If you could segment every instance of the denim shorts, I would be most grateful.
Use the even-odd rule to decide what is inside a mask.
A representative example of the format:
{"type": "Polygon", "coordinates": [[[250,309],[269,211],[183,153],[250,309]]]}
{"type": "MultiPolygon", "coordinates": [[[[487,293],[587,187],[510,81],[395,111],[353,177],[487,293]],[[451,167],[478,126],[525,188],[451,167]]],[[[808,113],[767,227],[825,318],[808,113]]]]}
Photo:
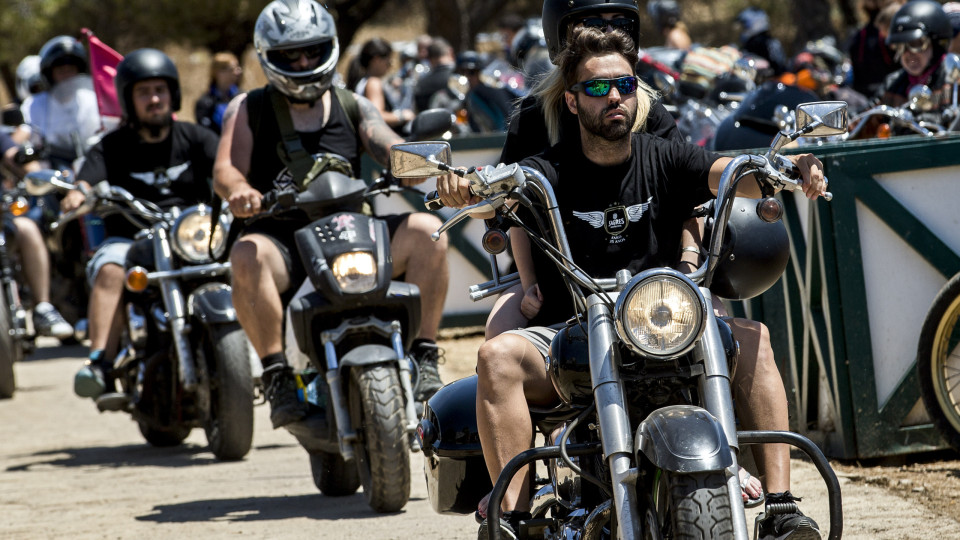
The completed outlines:
{"type": "Polygon", "coordinates": [[[131,245],[133,244],[133,240],[120,237],[108,237],[97,250],[88,262],[86,268],[86,275],[89,286],[92,288],[100,269],[106,264],[116,264],[122,268],[125,267],[126,257],[131,245]]]}

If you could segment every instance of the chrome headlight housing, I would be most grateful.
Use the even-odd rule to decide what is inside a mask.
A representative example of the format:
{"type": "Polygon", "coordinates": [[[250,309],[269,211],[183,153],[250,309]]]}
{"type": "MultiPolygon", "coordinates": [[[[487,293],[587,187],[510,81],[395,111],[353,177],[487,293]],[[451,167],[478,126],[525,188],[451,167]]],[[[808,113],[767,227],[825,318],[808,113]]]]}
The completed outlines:
{"type": "Polygon", "coordinates": [[[221,213],[218,220],[219,225],[213,233],[213,239],[211,243],[211,212],[208,206],[202,204],[185,209],[176,219],[171,230],[171,245],[174,252],[185,261],[195,264],[211,263],[214,257],[218,259],[223,255],[226,245],[226,238],[230,220],[227,214],[221,213]]]}
{"type": "Polygon", "coordinates": [[[347,293],[366,293],[377,287],[377,264],[373,254],[365,251],[353,251],[340,254],[335,257],[330,267],[333,274],[341,290],[347,293]]]}
{"type": "Polygon", "coordinates": [[[617,299],[615,310],[617,332],[622,340],[637,353],[665,360],[671,359],[686,353],[703,333],[707,309],[706,301],[696,285],[684,275],[674,270],[660,268],[640,273],[629,282],[617,299]]]}

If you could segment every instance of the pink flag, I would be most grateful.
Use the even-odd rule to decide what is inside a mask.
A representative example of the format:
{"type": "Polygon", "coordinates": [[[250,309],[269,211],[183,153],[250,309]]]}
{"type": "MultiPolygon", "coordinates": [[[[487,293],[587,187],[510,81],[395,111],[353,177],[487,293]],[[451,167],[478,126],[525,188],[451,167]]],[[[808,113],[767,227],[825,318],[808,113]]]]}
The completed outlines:
{"type": "Polygon", "coordinates": [[[102,42],[89,29],[83,28],[82,32],[87,38],[90,52],[89,57],[90,71],[97,97],[98,105],[101,116],[121,118],[122,112],[118,102],[114,81],[116,74],[116,67],[124,57],[102,42]]]}

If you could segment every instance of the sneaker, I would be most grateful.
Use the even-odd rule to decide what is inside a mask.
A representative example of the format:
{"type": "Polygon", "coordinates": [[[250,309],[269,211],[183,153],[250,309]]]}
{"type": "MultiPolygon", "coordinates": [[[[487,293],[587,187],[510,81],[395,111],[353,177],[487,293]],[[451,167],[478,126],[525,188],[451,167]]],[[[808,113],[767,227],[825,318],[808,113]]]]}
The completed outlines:
{"type": "Polygon", "coordinates": [[[789,491],[779,493],[770,493],[766,495],[765,511],[757,517],[756,524],[760,540],[821,540],[818,524],[811,518],[804,515],[799,509],[796,503],[802,499],[793,496],[789,491]]]}
{"type": "Polygon", "coordinates": [[[439,375],[438,366],[439,360],[442,353],[441,349],[434,342],[420,342],[411,349],[411,356],[418,365],[419,371],[419,375],[416,386],[413,390],[415,401],[422,402],[429,400],[443,385],[439,375]]]}
{"type": "Polygon", "coordinates": [[[270,418],[274,429],[297,421],[303,418],[307,412],[307,404],[300,401],[298,397],[296,384],[291,367],[278,364],[264,371],[263,376],[266,396],[271,408],[270,418]]]}
{"type": "Polygon", "coordinates": [[[105,372],[107,371],[101,359],[102,351],[98,351],[99,355],[96,353],[91,354],[92,358],[87,359],[79,371],[75,374],[74,385],[74,390],[77,395],[81,397],[96,399],[106,391],[106,381],[105,372]]]}
{"type": "Polygon", "coordinates": [[[52,337],[63,339],[72,336],[74,331],[73,327],[68,323],[54,306],[47,302],[43,302],[36,305],[33,310],[33,322],[35,330],[39,335],[52,337]]]}

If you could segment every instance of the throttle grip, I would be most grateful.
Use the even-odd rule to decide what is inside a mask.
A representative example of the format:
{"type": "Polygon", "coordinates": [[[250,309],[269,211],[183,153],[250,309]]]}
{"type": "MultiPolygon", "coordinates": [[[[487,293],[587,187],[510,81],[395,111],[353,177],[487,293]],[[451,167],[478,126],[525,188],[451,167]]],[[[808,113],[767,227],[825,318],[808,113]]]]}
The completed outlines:
{"type": "Polygon", "coordinates": [[[445,207],[444,203],[440,199],[438,191],[435,190],[431,192],[424,195],[424,205],[427,210],[436,211],[441,209],[445,207]]]}

